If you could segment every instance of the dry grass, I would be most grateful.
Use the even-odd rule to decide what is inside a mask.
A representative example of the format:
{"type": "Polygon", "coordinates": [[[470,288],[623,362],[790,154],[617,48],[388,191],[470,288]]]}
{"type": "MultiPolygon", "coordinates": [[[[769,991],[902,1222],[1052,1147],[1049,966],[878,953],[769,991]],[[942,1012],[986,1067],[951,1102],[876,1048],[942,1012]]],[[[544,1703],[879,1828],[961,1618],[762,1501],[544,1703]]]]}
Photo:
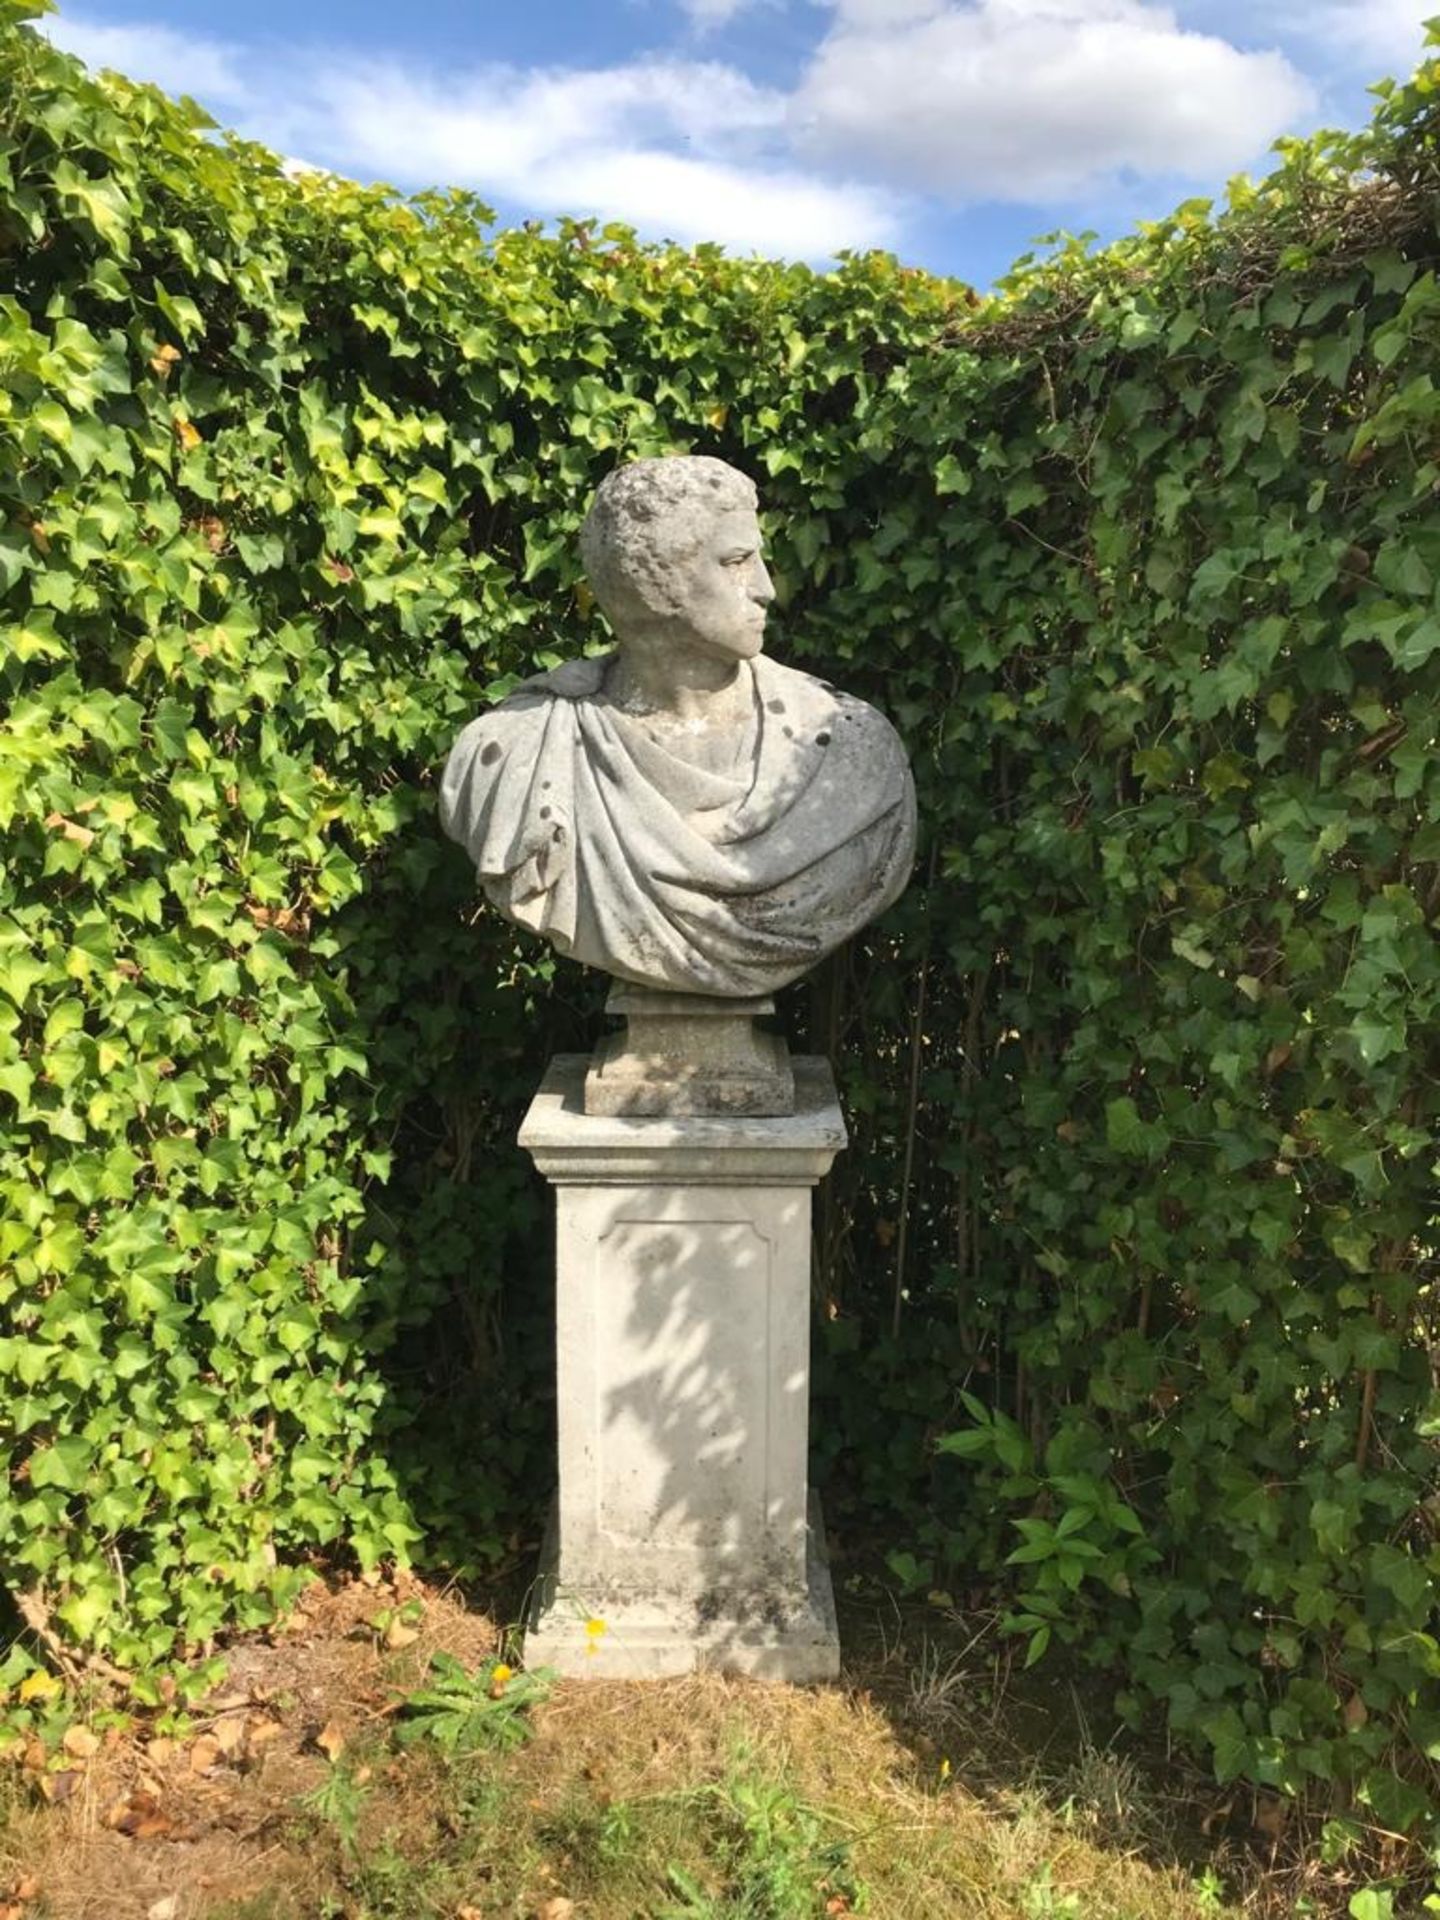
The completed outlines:
{"type": "Polygon", "coordinates": [[[0,1768],[0,1920],[532,1920],[796,1920],[855,1912],[905,1920],[1202,1920],[1200,1916],[1285,1913],[1263,1871],[1231,1877],[1236,1899],[1227,1905],[1176,1840],[1177,1823],[1134,1757],[1091,1741],[1082,1716],[1063,1755],[1032,1737],[1056,1703],[1038,1709],[1011,1689],[1006,1665],[984,1636],[894,1617],[854,1623],[855,1666],[840,1687],[804,1690],[701,1675],[662,1683],[561,1683],[534,1715],[534,1738],[518,1750],[452,1761],[425,1746],[401,1751],[392,1740],[395,1701],[421,1680],[431,1650],[444,1647],[472,1665],[499,1648],[495,1622],[414,1581],[394,1591],[351,1583],[318,1590],[287,1633],[234,1646],[223,1689],[171,1737],[155,1724],[116,1731],[69,1776],[69,1797],[46,1805],[34,1769],[0,1768]],[[419,1633],[411,1644],[397,1610],[408,1601],[419,1633]]]}

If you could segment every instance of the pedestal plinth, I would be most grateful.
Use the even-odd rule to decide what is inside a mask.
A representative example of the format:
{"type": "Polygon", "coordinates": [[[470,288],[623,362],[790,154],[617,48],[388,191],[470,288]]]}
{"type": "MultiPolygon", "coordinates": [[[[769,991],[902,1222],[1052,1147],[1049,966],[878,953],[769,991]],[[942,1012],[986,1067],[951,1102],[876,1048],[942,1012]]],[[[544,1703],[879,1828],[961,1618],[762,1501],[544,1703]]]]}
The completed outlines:
{"type": "Polygon", "coordinates": [[[795,1112],[781,1117],[615,1117],[584,1112],[585,1055],[553,1060],[518,1137],[556,1190],[559,1493],[526,1642],[526,1661],[593,1677],[661,1675],[708,1667],[791,1680],[825,1679],[838,1672],[838,1639],[820,1521],[807,1492],[811,1193],[847,1140],[827,1063],[795,1060],[795,1112]]]}

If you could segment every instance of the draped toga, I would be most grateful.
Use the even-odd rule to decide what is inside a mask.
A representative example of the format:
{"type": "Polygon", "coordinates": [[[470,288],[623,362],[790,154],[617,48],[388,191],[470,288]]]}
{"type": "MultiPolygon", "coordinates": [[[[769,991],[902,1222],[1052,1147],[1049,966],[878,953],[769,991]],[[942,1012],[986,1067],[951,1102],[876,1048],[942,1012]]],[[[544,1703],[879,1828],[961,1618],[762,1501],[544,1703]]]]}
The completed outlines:
{"type": "Polygon", "coordinates": [[[507,917],[545,937],[563,953],[632,983],[657,989],[735,997],[767,994],[801,975],[897,898],[908,877],[914,854],[916,800],[905,754],[893,727],[869,705],[762,654],[739,665],[752,684],[752,721],[731,774],[695,767],[650,733],[642,719],[609,703],[602,690],[611,655],[573,662],[530,680],[463,729],[446,763],[440,793],[441,825],[469,853],[486,897],[507,917]]]}

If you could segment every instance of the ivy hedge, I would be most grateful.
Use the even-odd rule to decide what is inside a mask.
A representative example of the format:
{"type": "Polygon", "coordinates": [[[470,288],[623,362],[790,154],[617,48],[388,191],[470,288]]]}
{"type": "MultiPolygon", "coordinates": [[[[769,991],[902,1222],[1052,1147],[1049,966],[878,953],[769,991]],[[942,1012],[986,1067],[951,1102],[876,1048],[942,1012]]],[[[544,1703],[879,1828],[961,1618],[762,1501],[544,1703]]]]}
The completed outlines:
{"type": "Polygon", "coordinates": [[[466,194],[397,195],[283,167],[150,89],[88,74],[33,33],[29,0],[0,0],[0,578],[9,622],[0,686],[0,1580],[31,1633],[0,1672],[16,1683],[38,1638],[138,1675],[285,1605],[317,1549],[484,1567],[532,1530],[549,1458],[546,1204],[512,1138],[544,1055],[595,1031],[597,986],[477,909],[464,859],[435,830],[434,775],[461,720],[526,673],[605,643],[573,551],[587,493],[618,458],[679,448],[720,453],[761,480],[780,601],[771,644],[885,707],[909,739],[923,814],[918,880],[881,927],[791,997],[794,1030],[837,1058],[856,1128],[819,1211],[816,1450],[834,1519],[918,1589],[996,1586],[1035,1659],[1054,1636],[1123,1673],[1127,1711],[1155,1702],[1220,1771],[1328,1800],[1337,1848],[1361,1824],[1414,1833],[1434,1820],[1440,1754],[1434,1256],[1440,817],[1440,249],[1433,65],[1385,96],[1367,133],[1284,144],[1276,174],[1096,253],[1066,241],[985,299],[869,255],[825,273],[639,244],[621,228],[499,232],[466,194]]]}

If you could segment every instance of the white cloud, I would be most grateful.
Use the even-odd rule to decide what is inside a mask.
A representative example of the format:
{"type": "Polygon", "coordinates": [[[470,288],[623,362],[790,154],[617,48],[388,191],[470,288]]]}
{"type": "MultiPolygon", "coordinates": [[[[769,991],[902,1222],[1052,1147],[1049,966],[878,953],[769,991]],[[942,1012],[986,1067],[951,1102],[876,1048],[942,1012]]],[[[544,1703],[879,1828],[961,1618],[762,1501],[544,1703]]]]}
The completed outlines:
{"type": "Polygon", "coordinates": [[[784,126],[786,99],[719,63],[640,61],[627,66],[577,71],[488,68],[442,79],[366,64],[333,64],[304,91],[284,103],[288,124],[303,129],[308,151],[328,147],[394,177],[448,181],[467,178],[507,194],[535,171],[633,146],[666,152],[666,143],[683,140],[707,154],[718,142],[743,149],[784,126]]]}
{"type": "Polygon", "coordinates": [[[187,94],[210,106],[239,106],[251,97],[239,70],[240,50],[223,42],[185,34],[159,24],[109,25],[80,20],[68,14],[44,19],[39,28],[61,49],[76,55],[92,69],[112,69],[133,80],[151,82],[172,95],[187,94]]]}
{"type": "Polygon", "coordinates": [[[284,142],[337,168],[370,171],[400,183],[459,182],[538,211],[618,219],[652,235],[817,260],[840,250],[890,243],[898,231],[898,202],[888,190],[827,180],[790,163],[784,151],[787,98],[718,63],[640,61],[627,66],[583,71],[484,70],[445,82],[373,68],[332,69],[316,78],[313,90],[285,105],[284,142]]]}
{"type": "Polygon", "coordinates": [[[646,235],[821,262],[840,250],[894,244],[900,232],[901,200],[888,188],[855,183],[794,163],[787,146],[787,96],[720,62],[649,58],[604,68],[579,70],[482,66],[443,73],[274,43],[243,50],[157,26],[110,27],[67,16],[51,24],[52,38],[93,66],[107,66],[195,97],[237,121],[242,133],[341,173],[383,178],[401,187],[460,184],[529,212],[623,221],[646,235]]]}
{"type": "Polygon", "coordinates": [[[844,154],[851,166],[956,203],[979,200],[1066,201],[1134,173],[1216,180],[1262,153],[1270,141],[1306,112],[1314,98],[1309,84],[1282,53],[1242,51],[1220,36],[1185,29],[1168,8],[1141,0],[981,0],[943,7],[885,31],[870,21],[888,0],[843,0],[837,21],[821,46],[793,101],[797,147],[820,162],[844,154]]]}
{"type": "Polygon", "coordinates": [[[597,206],[625,222],[690,243],[713,240],[734,252],[822,260],[845,248],[861,250],[894,242],[899,224],[890,196],[864,187],[834,187],[794,169],[741,168],[721,163],[632,150],[593,156],[575,173],[566,165],[547,182],[553,206],[597,206]]]}
{"type": "Polygon", "coordinates": [[[1316,5],[1293,17],[1296,33],[1310,32],[1339,53],[1366,62],[1370,70],[1366,78],[1383,73],[1395,77],[1407,77],[1421,59],[1425,21],[1440,11],[1438,0],[1322,0],[1316,5]]]}

